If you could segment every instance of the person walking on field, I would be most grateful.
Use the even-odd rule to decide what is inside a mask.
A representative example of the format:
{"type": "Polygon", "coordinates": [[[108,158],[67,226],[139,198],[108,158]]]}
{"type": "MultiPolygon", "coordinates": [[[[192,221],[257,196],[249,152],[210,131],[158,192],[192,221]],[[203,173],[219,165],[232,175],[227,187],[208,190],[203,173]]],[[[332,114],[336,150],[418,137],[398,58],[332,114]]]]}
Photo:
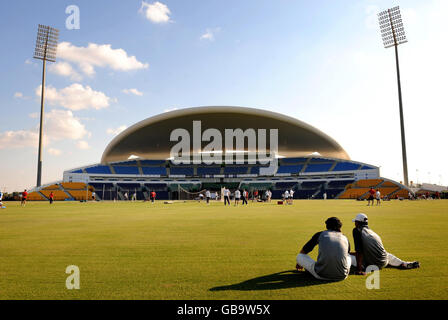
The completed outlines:
{"type": "Polygon", "coordinates": [[[352,220],[355,224],[355,228],[353,230],[353,236],[355,247],[355,254],[351,254],[352,266],[356,267],[356,274],[361,275],[365,275],[365,269],[369,266],[373,265],[381,269],[387,266],[394,267],[401,269],[410,269],[419,268],[420,264],[418,261],[406,262],[387,252],[383,246],[381,238],[372,230],[368,226],[368,220],[367,215],[360,213],[352,220]]]}
{"type": "Polygon", "coordinates": [[[22,195],[21,206],[24,207],[26,206],[26,204],[28,193],[26,189],[25,189],[23,193],[22,191],[22,195]]]}
{"type": "Polygon", "coordinates": [[[323,280],[337,281],[344,280],[349,274],[351,263],[351,258],[349,254],[350,250],[350,245],[346,236],[341,233],[342,222],[336,217],[330,217],[325,222],[327,230],[316,233],[303,247],[296,259],[296,269],[299,271],[304,269],[313,275],[316,279],[323,280]],[[320,246],[317,261],[315,261],[307,254],[313,250],[316,245],[320,246]]]}

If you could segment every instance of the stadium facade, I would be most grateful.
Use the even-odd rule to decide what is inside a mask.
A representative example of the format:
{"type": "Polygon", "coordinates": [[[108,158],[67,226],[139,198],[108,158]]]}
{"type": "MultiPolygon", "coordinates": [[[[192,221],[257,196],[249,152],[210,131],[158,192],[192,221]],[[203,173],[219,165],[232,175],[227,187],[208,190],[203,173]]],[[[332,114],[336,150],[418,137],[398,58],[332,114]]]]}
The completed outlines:
{"type": "Polygon", "coordinates": [[[95,192],[97,199],[106,200],[124,200],[126,194],[136,194],[138,200],[147,199],[151,191],[156,191],[158,199],[175,200],[193,196],[206,189],[219,192],[224,186],[232,190],[264,191],[271,190],[274,198],[280,198],[285,190],[294,189],[294,199],[322,198],[325,193],[328,198],[361,198],[366,196],[370,187],[380,188],[382,195],[407,197],[409,190],[402,184],[381,177],[379,167],[351,160],[346,151],[333,139],[319,130],[299,120],[277,113],[258,109],[238,107],[198,107],[167,112],[144,120],[130,127],[114,138],[106,148],[100,163],[64,171],[62,182],[44,186],[34,191],[37,199],[46,199],[49,190],[56,190],[61,200],[72,200],[90,197],[91,192],[95,192]],[[180,162],[172,151],[178,140],[174,140],[172,134],[177,128],[193,139],[188,144],[188,161],[180,162]],[[214,159],[226,160],[207,164],[198,160],[211,141],[210,132],[214,133],[214,140],[220,137],[223,141],[213,141],[221,150],[214,149],[214,159]],[[271,151],[273,136],[268,134],[270,141],[263,141],[265,149],[260,149],[260,132],[264,133],[275,129],[276,149],[271,151]],[[239,143],[231,136],[231,148],[224,139],[237,130],[246,134],[239,143]],[[249,161],[253,153],[261,160],[260,153],[265,157],[275,158],[275,167],[263,161],[249,161]],[[256,132],[252,136],[259,139],[256,143],[249,143],[251,132],[256,132]],[[199,142],[193,140],[199,136],[199,142]]]}

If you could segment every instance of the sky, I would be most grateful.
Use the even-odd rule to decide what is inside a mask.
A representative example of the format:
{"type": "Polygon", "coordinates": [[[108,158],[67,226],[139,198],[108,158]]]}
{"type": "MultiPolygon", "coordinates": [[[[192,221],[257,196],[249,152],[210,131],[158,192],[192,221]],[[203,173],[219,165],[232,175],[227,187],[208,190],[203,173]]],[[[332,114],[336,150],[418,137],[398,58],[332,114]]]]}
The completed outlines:
{"type": "Polygon", "coordinates": [[[448,0],[377,0],[329,0],[311,1],[289,0],[180,0],[140,1],[98,0],[92,1],[30,0],[0,2],[0,31],[2,42],[0,65],[0,189],[9,192],[33,187],[36,181],[42,62],[33,58],[37,24],[49,25],[60,30],[57,62],[47,64],[43,165],[43,183],[61,180],[65,170],[99,162],[106,145],[122,130],[146,118],[171,110],[197,106],[242,106],[270,110],[300,119],[333,137],[350,155],[351,159],[379,166],[381,176],[402,182],[401,143],[394,50],[383,48],[376,13],[399,4],[409,42],[399,46],[400,65],[410,181],[448,185],[447,149],[444,145],[447,121],[446,76],[448,72],[446,32],[448,28],[448,0]],[[73,11],[65,11],[74,4],[79,10],[79,29],[73,29],[73,11]]]}

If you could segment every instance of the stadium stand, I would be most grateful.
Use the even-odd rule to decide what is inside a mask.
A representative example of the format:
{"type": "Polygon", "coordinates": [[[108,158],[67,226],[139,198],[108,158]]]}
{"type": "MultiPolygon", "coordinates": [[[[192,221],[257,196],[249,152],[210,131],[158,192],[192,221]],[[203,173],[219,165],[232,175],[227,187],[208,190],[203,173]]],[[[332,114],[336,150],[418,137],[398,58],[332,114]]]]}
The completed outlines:
{"type": "Polygon", "coordinates": [[[379,184],[383,182],[383,179],[362,179],[364,180],[360,180],[354,183],[354,187],[365,188],[375,187],[379,185],[379,184]]]}
{"type": "Polygon", "coordinates": [[[99,166],[97,166],[86,168],[85,169],[86,172],[92,174],[112,174],[112,172],[110,170],[109,166],[97,165],[99,166]]]}
{"type": "Polygon", "coordinates": [[[150,175],[165,176],[167,175],[167,171],[165,167],[142,167],[142,171],[144,175],[150,175]]]}
{"type": "Polygon", "coordinates": [[[197,175],[200,176],[213,175],[217,175],[221,174],[221,167],[215,167],[212,166],[208,167],[198,167],[197,170],[197,175]]]}
{"type": "Polygon", "coordinates": [[[340,199],[358,199],[362,197],[363,196],[365,196],[370,189],[368,188],[352,188],[354,189],[349,189],[345,190],[343,194],[338,197],[340,199]]]}
{"type": "Polygon", "coordinates": [[[116,174],[127,174],[136,175],[140,174],[138,168],[139,167],[131,166],[113,166],[114,170],[116,174]]]}
{"type": "Polygon", "coordinates": [[[354,163],[340,162],[339,164],[338,162],[332,171],[350,171],[357,170],[359,169],[361,165],[359,164],[354,163]]]}
{"type": "Polygon", "coordinates": [[[287,173],[292,174],[297,174],[302,170],[303,166],[304,165],[282,165],[278,167],[277,174],[283,174],[287,173]]]}
{"type": "MultiPolygon", "coordinates": [[[[49,198],[50,193],[53,192],[55,201],[66,200],[71,198],[67,193],[59,189],[53,190],[45,189],[40,192],[47,198],[49,198]]],[[[84,192],[85,194],[85,191],[84,192]]]]}
{"type": "Polygon", "coordinates": [[[224,168],[224,174],[227,175],[233,175],[244,174],[248,174],[249,167],[245,166],[227,166],[225,167],[224,168]]]}
{"type": "Polygon", "coordinates": [[[305,170],[305,172],[309,173],[310,172],[325,172],[330,170],[330,169],[333,165],[333,163],[311,163],[309,164],[308,164],[305,170]]]}
{"type": "Polygon", "coordinates": [[[170,167],[170,175],[174,175],[189,176],[193,176],[194,174],[194,168],[190,167],[187,167],[178,166],[174,167],[170,167]]]}
{"type": "Polygon", "coordinates": [[[307,160],[307,158],[282,158],[280,162],[283,164],[290,164],[301,163],[305,163],[307,160]]]}
{"type": "Polygon", "coordinates": [[[40,193],[35,191],[36,192],[32,192],[28,194],[27,200],[32,201],[39,201],[48,200],[44,198],[40,193]]]}

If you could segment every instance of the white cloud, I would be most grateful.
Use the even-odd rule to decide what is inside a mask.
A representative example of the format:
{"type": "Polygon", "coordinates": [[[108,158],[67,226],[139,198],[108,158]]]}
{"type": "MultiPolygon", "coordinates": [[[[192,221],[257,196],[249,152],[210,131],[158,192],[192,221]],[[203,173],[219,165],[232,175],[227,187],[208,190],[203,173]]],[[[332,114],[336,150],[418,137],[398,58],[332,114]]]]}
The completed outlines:
{"type": "Polygon", "coordinates": [[[37,147],[38,143],[38,133],[33,131],[18,130],[20,131],[7,131],[0,134],[0,149],[11,149],[27,147],[37,147]]]}
{"type": "Polygon", "coordinates": [[[127,126],[123,125],[119,127],[114,129],[112,128],[107,129],[107,134],[113,135],[117,135],[124,131],[126,128],[127,130],[127,126]]]}
{"type": "Polygon", "coordinates": [[[87,75],[91,76],[95,74],[95,67],[108,67],[114,70],[123,71],[128,71],[148,68],[150,66],[146,63],[143,63],[137,60],[135,56],[129,56],[125,50],[121,49],[112,49],[111,44],[105,44],[101,45],[93,43],[89,43],[87,47],[78,47],[68,42],[63,42],[58,45],[58,58],[77,64],[81,71],[87,75]]]}
{"type": "Polygon", "coordinates": [[[220,28],[216,28],[212,29],[206,29],[206,31],[205,33],[201,35],[200,40],[205,40],[214,41],[215,39],[215,34],[220,31],[220,28]]]}
{"type": "Polygon", "coordinates": [[[53,148],[49,148],[47,151],[50,155],[57,156],[61,155],[62,151],[61,153],[61,150],[53,148]]]}
{"type": "Polygon", "coordinates": [[[82,150],[86,150],[90,149],[90,147],[87,141],[78,141],[76,144],[76,146],[77,148],[82,150]]]}
{"type": "Polygon", "coordinates": [[[18,99],[23,98],[24,98],[24,97],[23,93],[19,92],[15,92],[14,94],[14,98],[20,98],[18,99]]]}
{"type": "MultiPolygon", "coordinates": [[[[94,91],[91,87],[75,83],[65,88],[59,90],[51,86],[46,86],[45,97],[48,104],[53,105],[60,106],[74,111],[88,109],[99,109],[106,108],[110,105],[111,99],[102,92],[98,91],[94,91]]],[[[41,85],[35,91],[36,95],[40,97],[41,93],[41,85]]]]}
{"type": "MultiPolygon", "coordinates": [[[[71,111],[67,110],[51,110],[45,114],[44,131],[44,147],[56,141],[69,140],[78,140],[90,135],[89,133],[79,119],[75,117],[71,111]]],[[[38,147],[38,142],[39,136],[38,131],[38,127],[28,130],[23,130],[0,132],[0,149],[11,149],[27,147],[38,147]]],[[[29,116],[33,117],[38,115],[33,113],[29,116]]]]}
{"type": "Polygon", "coordinates": [[[85,127],[78,118],[74,117],[72,111],[66,110],[57,110],[53,109],[45,115],[46,120],[45,125],[45,133],[47,137],[50,141],[65,140],[63,139],[76,140],[81,139],[85,136],[89,134],[85,127]]]}
{"type": "Polygon", "coordinates": [[[157,1],[153,3],[148,3],[144,1],[142,1],[142,5],[140,9],[140,12],[145,14],[146,19],[147,19],[152,22],[158,24],[170,22],[170,16],[171,12],[169,8],[164,4],[157,1]]]}
{"type": "Polygon", "coordinates": [[[59,63],[51,64],[48,69],[48,71],[61,76],[68,77],[72,80],[76,81],[80,81],[82,80],[82,76],[77,72],[76,72],[70,64],[66,62],[57,62],[59,63]]]}
{"type": "Polygon", "coordinates": [[[142,96],[144,94],[137,89],[133,88],[129,89],[125,89],[121,91],[127,94],[133,94],[138,96],[142,96]]]}

